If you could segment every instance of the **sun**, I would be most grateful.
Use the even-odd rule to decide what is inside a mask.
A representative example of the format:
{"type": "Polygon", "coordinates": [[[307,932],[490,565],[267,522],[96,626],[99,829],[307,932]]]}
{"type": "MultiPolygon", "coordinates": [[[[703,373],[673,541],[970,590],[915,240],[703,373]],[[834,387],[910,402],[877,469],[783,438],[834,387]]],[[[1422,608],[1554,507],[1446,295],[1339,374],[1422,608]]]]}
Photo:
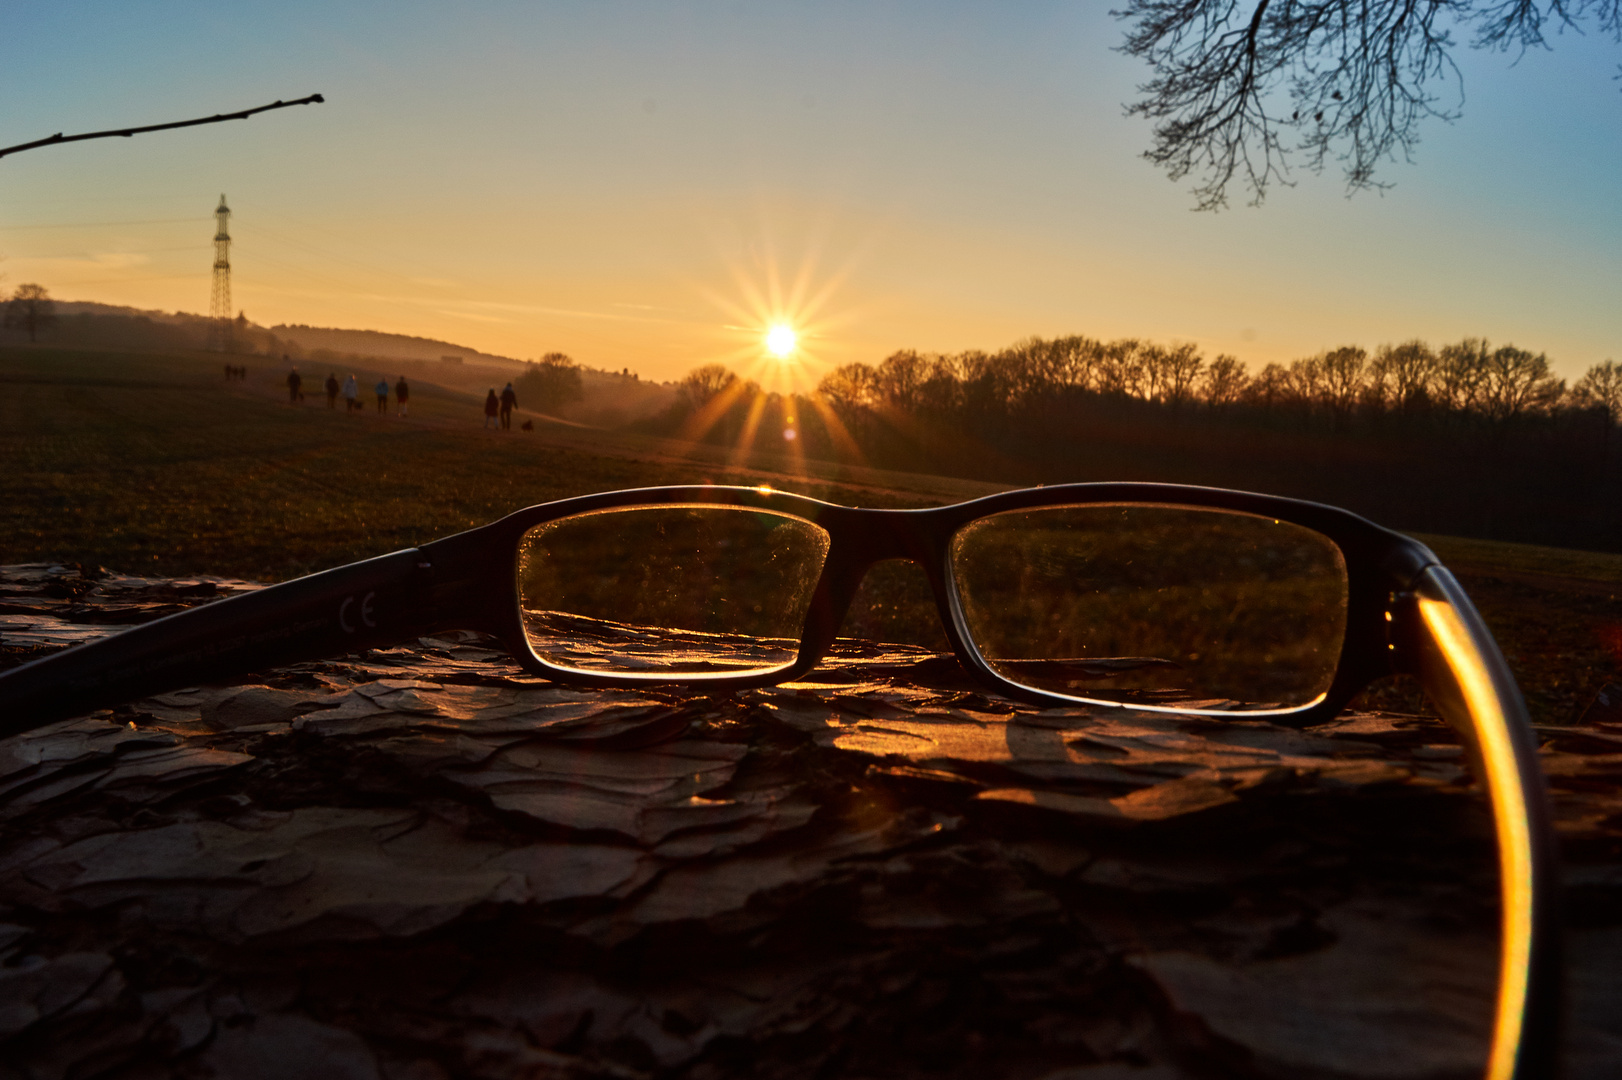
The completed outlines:
{"type": "Polygon", "coordinates": [[[791,327],[783,324],[777,324],[770,327],[765,336],[765,345],[768,352],[780,359],[786,359],[794,350],[797,343],[797,335],[791,327]]]}
{"type": "Polygon", "coordinates": [[[742,382],[776,395],[808,394],[817,386],[822,372],[834,366],[830,349],[837,347],[837,330],[855,317],[851,310],[830,310],[850,271],[849,265],[832,273],[819,272],[814,249],[795,271],[785,276],[774,256],[767,238],[748,248],[748,265],[726,260],[732,287],[720,290],[697,283],[697,290],[726,317],[718,327],[717,348],[707,359],[732,369],[742,382]]]}

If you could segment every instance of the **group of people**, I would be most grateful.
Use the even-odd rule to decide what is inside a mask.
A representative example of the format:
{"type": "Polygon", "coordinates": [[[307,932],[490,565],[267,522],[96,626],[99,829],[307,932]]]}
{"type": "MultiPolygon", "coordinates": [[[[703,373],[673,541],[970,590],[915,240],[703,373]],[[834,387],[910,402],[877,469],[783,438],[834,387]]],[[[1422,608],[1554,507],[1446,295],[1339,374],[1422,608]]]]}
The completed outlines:
{"type": "Polygon", "coordinates": [[[228,364],[224,366],[225,377],[226,381],[245,381],[247,376],[247,370],[246,366],[237,366],[228,364]]]}
{"type": "Polygon", "coordinates": [[[494,387],[489,390],[484,406],[485,421],[483,426],[488,429],[499,419],[499,425],[502,430],[510,430],[512,413],[518,402],[512,383],[508,382],[498,397],[494,387]]]}
{"type": "MultiPolygon", "coordinates": [[[[336,399],[341,396],[345,399],[346,412],[363,411],[365,407],[359,399],[358,382],[354,374],[349,374],[341,385],[334,374],[329,374],[325,384],[329,408],[335,408],[336,399]]],[[[408,414],[410,390],[406,379],[402,374],[393,388],[399,416],[404,417],[408,414]]],[[[381,376],[373,388],[377,404],[377,411],[381,414],[387,414],[390,388],[386,378],[381,376]]]]}
{"type": "MultiPolygon", "coordinates": [[[[504,431],[512,427],[512,414],[518,403],[513,385],[510,381],[500,393],[491,387],[484,404],[485,429],[498,425],[504,431]]],[[[329,373],[324,385],[329,408],[335,408],[340,396],[344,399],[347,414],[363,410],[358,381],[353,373],[340,383],[334,373],[329,373]]],[[[410,388],[403,374],[392,388],[399,417],[405,417],[408,412],[410,388]]],[[[386,377],[380,377],[373,389],[379,414],[387,414],[390,389],[386,377]]],[[[286,377],[290,403],[297,404],[303,400],[301,376],[295,367],[286,377]]],[[[227,367],[227,378],[245,378],[245,369],[236,369],[243,375],[233,375],[233,368],[227,367]]],[[[529,430],[530,426],[527,422],[524,429],[529,430]]]]}
{"type": "MultiPolygon", "coordinates": [[[[329,373],[324,385],[329,408],[335,408],[339,396],[345,400],[346,414],[364,410],[364,405],[361,401],[358,381],[355,375],[350,373],[341,384],[334,373],[329,373]]],[[[394,385],[393,390],[399,416],[404,417],[408,414],[410,388],[403,374],[394,385]]],[[[386,377],[380,377],[373,389],[377,400],[377,411],[381,414],[387,414],[390,389],[386,377]]],[[[286,379],[290,402],[295,404],[303,400],[301,377],[296,368],[290,371],[286,379]]]]}

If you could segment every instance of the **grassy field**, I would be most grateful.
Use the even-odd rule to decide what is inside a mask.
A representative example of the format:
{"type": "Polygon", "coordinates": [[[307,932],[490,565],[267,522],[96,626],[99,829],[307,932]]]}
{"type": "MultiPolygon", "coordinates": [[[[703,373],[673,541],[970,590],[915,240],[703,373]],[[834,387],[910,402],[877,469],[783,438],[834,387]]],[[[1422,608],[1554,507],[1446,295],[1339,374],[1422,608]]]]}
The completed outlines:
{"type": "Polygon", "coordinates": [[[225,383],[215,358],[0,349],[0,488],[13,511],[0,520],[0,558],[7,562],[50,559],[99,564],[124,571],[163,574],[208,573],[277,580],[426,541],[481,524],[528,505],[578,494],[657,484],[712,482],[766,484],[836,501],[894,505],[966,498],[995,489],[989,485],[834,467],[795,478],[781,459],[733,462],[711,447],[698,450],[648,437],[620,437],[538,419],[536,432],[484,430],[480,399],[419,382],[414,389],[408,417],[329,410],[320,389],[307,385],[303,405],[289,405],[280,365],[253,371],[247,384],[225,383]]]}
{"type": "Polygon", "coordinates": [[[1536,721],[1551,724],[1572,723],[1606,682],[1622,682],[1622,555],[1420,534],[1416,537],[1432,548],[1466,588],[1495,635],[1517,675],[1536,721]]]}
{"type": "MultiPolygon", "coordinates": [[[[490,521],[523,506],[576,494],[657,484],[707,482],[765,484],[846,504],[921,505],[971,498],[998,489],[992,484],[760,456],[741,461],[723,451],[648,437],[607,433],[537,418],[535,432],[484,431],[477,397],[418,382],[409,419],[329,410],[313,376],[301,406],[287,403],[281,365],[249,358],[249,382],[227,384],[215,357],[6,348],[0,358],[0,563],[58,560],[155,575],[216,574],[274,581],[426,541],[490,521]]],[[[1622,557],[1457,538],[1424,536],[1469,589],[1506,650],[1540,722],[1567,723],[1622,666],[1622,557]]],[[[900,566],[875,570],[847,630],[943,646],[920,570],[900,566]]],[[[1413,706],[1412,696],[1394,690],[1375,698],[1384,705],[1413,706]]]]}

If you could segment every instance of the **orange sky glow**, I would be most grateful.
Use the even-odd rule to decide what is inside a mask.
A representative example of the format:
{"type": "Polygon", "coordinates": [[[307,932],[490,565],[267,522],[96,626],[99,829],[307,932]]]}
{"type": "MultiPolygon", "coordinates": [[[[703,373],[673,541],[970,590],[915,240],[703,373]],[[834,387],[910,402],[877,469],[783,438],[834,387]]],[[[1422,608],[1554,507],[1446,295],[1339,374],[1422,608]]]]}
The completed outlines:
{"type": "Polygon", "coordinates": [[[0,75],[9,102],[0,142],[238,109],[320,90],[328,102],[227,125],[37,150],[0,161],[0,288],[37,280],[59,298],[206,313],[214,201],[225,191],[232,206],[234,304],[262,325],[291,322],[416,334],[525,359],[560,350],[588,365],[670,380],[703,363],[721,362],[773,389],[805,389],[838,363],[877,362],[894,350],[992,350],[1034,334],[1187,341],[1258,367],[1346,344],[1482,336],[1543,351],[1567,378],[1622,350],[1622,215],[1613,187],[1622,162],[1622,108],[1608,75],[1617,59],[1600,41],[1561,41],[1553,55],[1463,55],[1471,95],[1463,122],[1429,127],[1416,165],[1390,164],[1391,191],[1347,197],[1336,176],[1302,173],[1261,207],[1192,214],[1189,193],[1140,159],[1149,131],[1120,112],[1144,72],[1115,51],[1122,30],[1100,5],[903,4],[867,9],[490,4],[467,16],[424,4],[397,18],[372,3],[304,4],[222,10],[201,4],[158,4],[162,18],[111,7],[92,21],[49,6],[19,15],[0,75]],[[764,337],[777,324],[798,335],[788,359],[773,358],[764,337]]]}

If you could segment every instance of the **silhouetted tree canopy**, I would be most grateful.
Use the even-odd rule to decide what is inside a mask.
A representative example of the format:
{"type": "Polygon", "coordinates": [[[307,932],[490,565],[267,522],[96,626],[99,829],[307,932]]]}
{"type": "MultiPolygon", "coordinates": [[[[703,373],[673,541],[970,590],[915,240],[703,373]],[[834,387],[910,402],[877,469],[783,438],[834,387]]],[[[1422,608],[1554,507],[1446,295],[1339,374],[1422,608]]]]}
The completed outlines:
{"type": "Polygon", "coordinates": [[[692,408],[701,409],[722,393],[732,388],[737,382],[737,376],[720,363],[710,363],[692,370],[680,382],[677,390],[692,408]]]}
{"type": "MultiPolygon", "coordinates": [[[[849,362],[823,377],[816,395],[854,431],[870,429],[874,421],[908,417],[929,419],[963,431],[1041,413],[1062,419],[1067,410],[1092,402],[1164,408],[1170,417],[1197,406],[1212,414],[1243,410],[1252,415],[1287,417],[1334,432],[1385,417],[1448,426],[1479,424],[1495,430],[1534,417],[1550,417],[1563,410],[1594,410],[1613,425],[1622,419],[1622,366],[1609,359],[1596,365],[1570,389],[1552,371],[1547,356],[1509,344],[1495,346],[1480,338],[1468,338],[1434,349],[1418,339],[1369,350],[1350,344],[1284,363],[1271,363],[1253,375],[1239,359],[1222,354],[1208,361],[1193,344],[1163,345],[1132,338],[1105,342],[1078,335],[1051,339],[1027,338],[995,353],[923,354],[908,349],[892,354],[877,365],[849,362]]],[[[729,372],[718,364],[701,370],[707,386],[729,385],[729,372]]]]}
{"type": "Polygon", "coordinates": [[[1612,424],[1622,421],[1622,365],[1613,360],[1606,360],[1590,369],[1571,390],[1574,403],[1579,407],[1597,410],[1612,424]]]}
{"type": "Polygon", "coordinates": [[[3,325],[7,328],[25,330],[28,334],[30,342],[36,341],[37,332],[55,324],[54,303],[43,286],[36,284],[21,284],[4,306],[3,325]]]}
{"type": "Polygon", "coordinates": [[[552,351],[543,356],[539,361],[529,364],[514,386],[520,401],[542,412],[554,413],[584,399],[583,380],[577,363],[567,355],[552,351]]]}
{"type": "Polygon", "coordinates": [[[1153,74],[1128,112],[1155,121],[1153,146],[1144,155],[1178,180],[1193,175],[1198,209],[1226,206],[1228,186],[1237,179],[1259,204],[1271,184],[1288,182],[1289,161],[1298,154],[1316,171],[1332,160],[1342,163],[1351,190],[1373,186],[1377,164],[1412,155],[1423,119],[1458,117],[1463,86],[1452,54],[1455,31],[1467,35],[1471,46],[1505,51],[1547,47],[1550,30],[1594,28],[1622,41],[1622,0],[1258,0],[1131,0],[1115,14],[1130,25],[1122,51],[1148,62],[1153,74]]]}

